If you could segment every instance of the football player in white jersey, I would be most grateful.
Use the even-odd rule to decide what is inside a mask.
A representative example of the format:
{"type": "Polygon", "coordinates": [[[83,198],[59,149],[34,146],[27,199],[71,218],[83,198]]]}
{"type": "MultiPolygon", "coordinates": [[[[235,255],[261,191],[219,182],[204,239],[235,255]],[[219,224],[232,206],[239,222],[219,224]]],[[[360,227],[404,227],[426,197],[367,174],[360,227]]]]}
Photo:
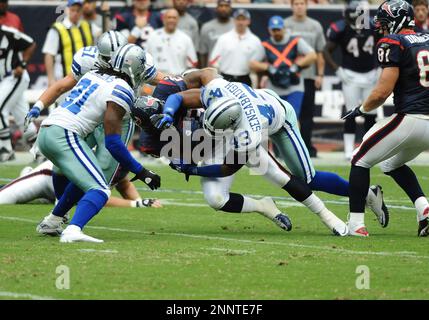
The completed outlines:
{"type": "Polygon", "coordinates": [[[160,188],[160,177],[153,172],[146,169],[132,157],[121,139],[121,131],[123,118],[129,113],[134,100],[134,91],[142,84],[145,67],[145,51],[139,46],[128,44],[118,49],[112,57],[112,67],[90,72],[82,77],[63,103],[56,109],[42,122],[37,141],[38,148],[71,183],[66,188],[63,195],[53,210],[37,227],[37,231],[41,233],[61,234],[60,242],[73,242],[77,241],[100,242],[104,241],[85,235],[82,231],[83,227],[104,207],[111,193],[107,182],[103,174],[97,159],[84,138],[94,131],[99,124],[104,124],[106,148],[119,163],[123,169],[136,174],[133,180],[138,179],[144,182],[152,189],[160,188]],[[69,226],[63,232],[61,227],[63,215],[76,203],[77,207],[69,226]]]}
{"type": "MultiPolygon", "coordinates": [[[[230,135],[224,139],[218,139],[217,150],[230,149],[236,154],[246,155],[244,162],[228,165],[228,152],[215,152],[214,157],[204,160],[204,167],[193,167],[191,174],[202,176],[202,184],[205,198],[209,205],[215,209],[230,212],[258,212],[274,221],[280,211],[273,202],[266,198],[259,200],[230,192],[230,188],[233,181],[233,174],[245,164],[255,170],[272,182],[287,191],[292,197],[301,202],[320,217],[323,223],[336,234],[347,235],[348,229],[344,222],[327,209],[323,203],[302,180],[286,171],[261,145],[266,138],[284,125],[286,114],[285,110],[277,100],[276,94],[271,91],[255,91],[248,86],[238,83],[232,83],[217,77],[213,73],[207,72],[207,77],[201,80],[206,85],[201,94],[201,101],[199,95],[199,90],[183,92],[181,104],[188,107],[199,107],[203,106],[207,108],[204,117],[204,126],[209,135],[215,135],[216,129],[221,129],[218,125],[220,122],[226,125],[222,129],[235,129],[226,133],[222,130],[221,135],[230,135]],[[273,116],[269,120],[266,115],[265,111],[273,116]],[[266,110],[267,105],[273,105],[272,109],[266,110]],[[232,97],[224,93],[225,91],[231,92],[232,97]],[[227,141],[227,145],[223,145],[221,141],[227,141]],[[234,96],[240,96],[240,101],[234,96]],[[261,110],[256,105],[261,105],[261,110]]],[[[164,117],[150,117],[155,127],[159,127],[164,117]]],[[[172,95],[173,99],[180,99],[180,96],[172,95]]],[[[283,229],[289,230],[291,226],[283,229]]],[[[168,111],[164,106],[164,112],[168,111]]]]}
{"type": "MultiPolygon", "coordinates": [[[[26,120],[26,124],[28,124],[39,116],[42,109],[46,106],[50,105],[63,94],[71,90],[86,73],[92,70],[109,67],[112,54],[120,47],[127,44],[127,39],[120,33],[116,31],[109,31],[102,34],[99,39],[96,46],[91,46],[82,48],[74,55],[70,74],[55,83],[45,91],[27,115],[26,120]]],[[[95,153],[104,174],[109,185],[113,182],[115,175],[119,168],[119,164],[110,154],[106,149],[104,145],[104,129],[101,124],[87,139],[88,145],[92,148],[97,147],[95,153]]],[[[153,64],[153,60],[150,54],[145,53],[145,67],[142,74],[143,83],[148,83],[155,84],[164,76],[159,72],[153,64]]],[[[134,133],[134,126],[133,122],[129,117],[125,117],[123,122],[122,129],[121,138],[124,144],[128,145],[134,133]]],[[[63,189],[70,182],[62,175],[57,174],[54,169],[53,181],[56,188],[63,189]]],[[[139,87],[136,91],[140,91],[139,87]]]]}
{"type": "MultiPolygon", "coordinates": [[[[119,32],[115,31],[109,31],[102,34],[99,39],[96,46],[85,47],[76,52],[73,58],[71,73],[62,79],[56,82],[44,92],[27,115],[26,120],[26,125],[40,116],[40,112],[46,107],[51,105],[63,94],[71,90],[77,83],[83,75],[92,70],[96,70],[100,67],[108,68],[111,56],[118,48],[128,43],[127,39],[119,32]]],[[[160,71],[159,73],[154,65],[152,56],[146,52],[145,55],[145,68],[142,77],[145,83],[156,85],[164,76],[160,71]]]]}
{"type": "MultiPolygon", "coordinates": [[[[53,177],[53,165],[51,161],[46,161],[35,168],[30,167],[26,167],[21,171],[20,176],[7,184],[0,187],[0,205],[5,204],[24,204],[38,200],[45,203],[54,203],[56,199],[61,197],[63,190],[54,190],[53,177]]],[[[161,202],[156,199],[142,199],[134,185],[127,177],[127,172],[120,171],[115,179],[114,186],[123,198],[111,197],[105,205],[109,207],[125,207],[140,208],[149,207],[158,208],[162,207],[161,202]]]]}

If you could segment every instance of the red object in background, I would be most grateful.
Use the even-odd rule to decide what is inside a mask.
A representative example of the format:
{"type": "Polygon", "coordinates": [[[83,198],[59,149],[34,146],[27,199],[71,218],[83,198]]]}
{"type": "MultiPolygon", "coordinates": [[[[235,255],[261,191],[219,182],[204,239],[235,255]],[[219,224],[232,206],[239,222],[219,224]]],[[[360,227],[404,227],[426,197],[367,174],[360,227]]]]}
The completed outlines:
{"type": "Polygon", "coordinates": [[[0,25],[6,25],[6,26],[15,28],[22,32],[24,32],[23,24],[22,23],[20,17],[15,14],[11,12],[7,11],[5,15],[4,16],[0,16],[0,25]]]}

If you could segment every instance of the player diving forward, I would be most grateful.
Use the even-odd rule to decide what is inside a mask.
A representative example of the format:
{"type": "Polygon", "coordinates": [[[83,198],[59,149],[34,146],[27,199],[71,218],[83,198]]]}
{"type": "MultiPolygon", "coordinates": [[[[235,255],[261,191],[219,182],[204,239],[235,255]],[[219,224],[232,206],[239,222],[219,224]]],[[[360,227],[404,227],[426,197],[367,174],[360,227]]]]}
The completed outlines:
{"type": "Polygon", "coordinates": [[[370,181],[370,168],[381,162],[381,168],[384,173],[392,177],[399,186],[403,189],[415,206],[417,211],[418,229],[418,236],[429,236],[429,204],[414,173],[406,164],[421,153],[429,148],[429,34],[414,33],[414,14],[412,6],[403,0],[384,1],[379,7],[375,19],[376,30],[383,38],[379,40],[377,47],[377,58],[383,69],[377,84],[363,104],[350,111],[344,118],[349,119],[366,114],[382,105],[393,91],[394,95],[395,114],[376,123],[364,137],[360,146],[354,152],[350,174],[350,208],[349,227],[356,235],[369,236],[364,223],[364,211],[365,193],[370,181]]]}
{"type": "MultiPolygon", "coordinates": [[[[53,179],[53,165],[51,161],[46,161],[35,168],[25,167],[21,172],[20,176],[7,184],[0,187],[0,205],[5,204],[25,204],[37,200],[53,203],[56,199],[60,199],[64,190],[54,190],[53,179]]],[[[158,199],[142,199],[139,194],[134,185],[127,177],[127,172],[120,170],[116,176],[113,184],[122,197],[122,199],[117,197],[110,197],[106,205],[109,207],[131,207],[135,208],[150,207],[158,208],[162,206],[158,199]]]]}
{"type": "MultiPolygon", "coordinates": [[[[236,84],[230,84],[217,79],[217,73],[205,69],[188,74],[185,78],[189,84],[188,88],[200,87],[204,84],[209,84],[210,90],[206,88],[202,91],[210,96],[209,101],[215,101],[216,95],[235,97],[242,96],[242,100],[248,104],[253,93],[256,97],[252,101],[254,108],[262,115],[262,123],[275,128],[269,132],[270,138],[280,151],[284,161],[292,174],[299,177],[308,184],[311,189],[348,197],[349,191],[349,183],[338,175],[331,172],[315,171],[310,158],[300,135],[295,114],[291,105],[281,99],[277,94],[270,90],[254,90],[246,86],[242,88],[236,84]],[[270,93],[281,112],[275,110],[275,105],[271,105],[259,95],[261,93],[270,93]],[[212,79],[215,83],[211,84],[212,79]]],[[[170,117],[180,110],[180,106],[189,107],[183,100],[186,94],[196,108],[202,105],[199,99],[198,91],[193,92],[189,91],[169,96],[164,107],[164,115],[157,125],[158,127],[164,124],[168,126],[171,122],[170,117]]],[[[380,186],[372,186],[367,192],[366,203],[375,214],[380,224],[384,227],[388,226],[389,214],[384,202],[380,186]]],[[[244,108],[242,112],[250,112],[244,108]]]]}
{"type": "Polygon", "coordinates": [[[152,190],[160,187],[160,177],[151,171],[147,170],[133,158],[121,140],[121,130],[123,118],[129,113],[134,100],[134,95],[133,91],[141,85],[145,68],[145,53],[143,49],[135,45],[125,45],[117,50],[112,58],[112,67],[89,72],[81,78],[64,102],[56,109],[42,122],[37,142],[39,149],[66,177],[70,182],[52,213],[47,219],[51,222],[57,222],[60,228],[62,217],[57,215],[56,210],[64,214],[68,211],[63,208],[77,203],[76,211],[69,225],[61,234],[60,242],[73,242],[77,241],[100,242],[103,241],[86,235],[81,231],[89,220],[99,212],[106,203],[110,195],[110,190],[97,159],[84,138],[94,131],[99,124],[104,123],[106,148],[123,169],[137,174],[134,179],[139,179],[146,183],[152,190]]]}
{"type": "MultiPolygon", "coordinates": [[[[281,213],[272,200],[268,197],[258,200],[239,194],[229,192],[233,179],[233,174],[243,166],[236,163],[222,165],[220,169],[218,165],[210,165],[194,168],[193,174],[202,176],[201,180],[206,201],[215,209],[227,212],[258,212],[270,219],[285,230],[290,230],[292,226],[287,216],[281,213]]],[[[302,180],[290,174],[269,155],[260,145],[262,135],[260,131],[252,136],[252,145],[241,148],[235,144],[233,148],[236,153],[247,153],[246,156],[255,160],[258,156],[260,161],[253,161],[246,163],[250,167],[260,171],[256,162],[263,162],[268,168],[260,173],[275,184],[281,187],[319,216],[324,224],[335,234],[344,236],[348,234],[347,226],[331,212],[327,209],[323,203],[309,188],[302,180]]],[[[210,123],[206,115],[215,109],[225,107],[228,111],[221,117],[215,119],[234,120],[244,125],[246,120],[243,114],[242,123],[236,114],[230,113],[231,109],[236,113],[239,108],[241,116],[241,108],[239,104],[230,104],[228,100],[222,107],[222,100],[213,102],[213,106],[206,110],[204,124],[210,123]]],[[[137,103],[132,111],[137,123],[144,124],[148,122],[148,109],[152,109],[153,103],[149,106],[143,106],[137,103]]],[[[214,159],[210,158],[205,159],[205,163],[209,164],[213,162],[224,163],[224,152],[214,153],[214,159]]],[[[151,120],[156,124],[162,117],[160,111],[153,110],[151,120]]],[[[264,98],[271,103],[275,103],[274,98],[264,93],[264,98]]],[[[262,124],[262,116],[258,113],[256,118],[262,124]]],[[[177,121],[178,113],[174,118],[175,125],[181,125],[177,121]]],[[[208,74],[218,75],[217,73],[206,70],[208,74]]],[[[199,100],[199,90],[196,90],[198,102],[199,100]]],[[[241,131],[236,133],[241,136],[241,131]]],[[[220,150],[225,146],[220,145],[220,150]]],[[[239,124],[238,129],[242,129],[239,124]]],[[[159,86],[163,85],[162,81],[159,86]]]]}

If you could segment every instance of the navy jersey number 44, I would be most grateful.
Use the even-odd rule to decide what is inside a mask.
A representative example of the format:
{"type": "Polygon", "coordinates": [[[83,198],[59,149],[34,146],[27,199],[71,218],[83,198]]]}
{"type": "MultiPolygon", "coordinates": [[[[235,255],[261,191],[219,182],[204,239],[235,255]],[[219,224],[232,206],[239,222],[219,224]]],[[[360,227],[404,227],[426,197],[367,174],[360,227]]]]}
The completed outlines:
{"type": "Polygon", "coordinates": [[[383,38],[378,42],[377,49],[377,58],[382,68],[395,67],[399,67],[399,78],[394,89],[394,96],[395,112],[399,113],[418,114],[424,114],[429,115],[429,34],[422,34],[411,31],[406,33],[394,34],[389,35],[383,38]]]}
{"type": "Polygon", "coordinates": [[[339,20],[339,21],[332,23],[327,31],[327,36],[328,40],[337,44],[342,49],[342,60],[341,67],[357,72],[368,72],[372,70],[376,67],[376,62],[374,56],[374,48],[375,44],[374,41],[373,28],[365,29],[365,28],[357,30],[353,29],[343,20],[339,20]]]}

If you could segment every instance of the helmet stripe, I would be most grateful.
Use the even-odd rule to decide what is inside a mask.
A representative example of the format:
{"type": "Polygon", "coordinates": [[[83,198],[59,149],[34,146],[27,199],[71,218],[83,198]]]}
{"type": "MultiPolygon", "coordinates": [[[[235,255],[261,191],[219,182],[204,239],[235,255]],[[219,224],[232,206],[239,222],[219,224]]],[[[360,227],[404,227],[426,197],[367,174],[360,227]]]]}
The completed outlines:
{"type": "Polygon", "coordinates": [[[108,34],[110,42],[111,48],[111,52],[115,51],[114,50],[114,46],[113,39],[111,32],[112,34],[112,31],[109,31],[108,34]]]}
{"type": "Polygon", "coordinates": [[[229,99],[228,99],[223,102],[218,106],[208,115],[207,116],[207,121],[211,121],[211,119],[210,118],[217,112],[215,111],[221,110],[222,107],[226,104],[227,104],[232,101],[235,101],[235,99],[231,98],[229,99]]]}
{"type": "Polygon", "coordinates": [[[230,104],[232,105],[227,106],[222,110],[215,116],[214,117],[210,122],[211,123],[213,127],[215,127],[215,123],[218,118],[225,112],[231,108],[234,107],[235,104],[230,104]]]}
{"type": "Polygon", "coordinates": [[[127,54],[127,53],[135,46],[131,44],[126,48],[124,48],[124,54],[123,52],[121,60],[120,62],[119,69],[121,69],[123,65],[125,58],[127,54]]]}

